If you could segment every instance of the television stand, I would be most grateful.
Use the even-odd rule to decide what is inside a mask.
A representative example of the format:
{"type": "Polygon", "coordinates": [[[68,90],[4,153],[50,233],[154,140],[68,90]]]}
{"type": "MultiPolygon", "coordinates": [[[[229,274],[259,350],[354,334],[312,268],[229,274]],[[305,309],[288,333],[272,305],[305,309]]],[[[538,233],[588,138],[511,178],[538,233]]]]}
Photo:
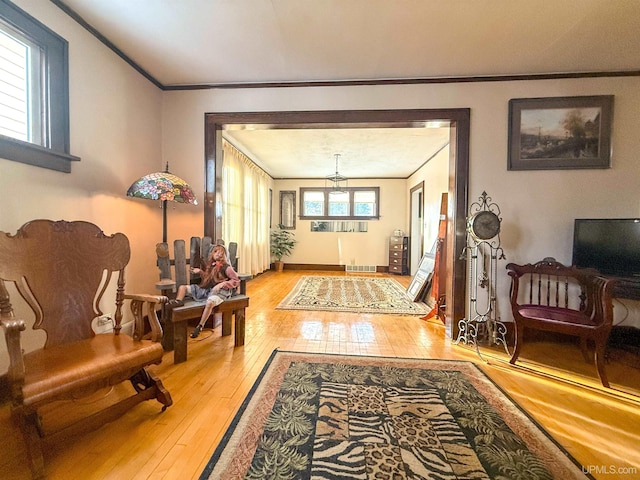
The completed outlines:
{"type": "Polygon", "coordinates": [[[608,341],[608,347],[628,351],[640,355],[640,329],[629,326],[614,326],[610,334],[608,341]]]}
{"type": "MultiPolygon", "coordinates": [[[[610,334],[608,345],[609,347],[616,348],[636,353],[640,353],[640,329],[633,326],[625,325],[614,325],[610,334]]],[[[610,276],[616,280],[613,290],[613,297],[620,299],[628,299],[638,301],[640,300],[640,277],[620,277],[610,276]]]]}
{"type": "Polygon", "coordinates": [[[614,284],[613,295],[616,298],[620,298],[636,300],[640,300],[640,278],[636,277],[610,277],[615,279],[616,283],[614,284]]]}

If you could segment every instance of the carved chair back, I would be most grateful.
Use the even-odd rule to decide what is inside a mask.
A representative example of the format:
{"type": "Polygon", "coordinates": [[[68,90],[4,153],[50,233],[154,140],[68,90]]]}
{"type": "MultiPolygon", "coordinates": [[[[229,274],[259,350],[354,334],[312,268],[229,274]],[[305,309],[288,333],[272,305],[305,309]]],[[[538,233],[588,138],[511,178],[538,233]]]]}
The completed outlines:
{"type": "Polygon", "coordinates": [[[190,242],[190,246],[189,257],[186,256],[185,243],[184,239],[178,239],[173,242],[174,258],[170,258],[169,246],[166,242],[156,244],[157,261],[157,265],[160,271],[160,282],[157,286],[164,291],[163,282],[169,282],[171,288],[176,289],[181,285],[186,285],[197,281],[197,277],[190,273],[189,268],[204,268],[204,264],[214,246],[210,237],[191,237],[190,242]]]}
{"type": "Polygon", "coordinates": [[[602,277],[597,270],[564,265],[548,257],[534,264],[518,265],[511,263],[507,266],[508,274],[512,279],[511,303],[513,308],[529,305],[564,308],[580,311],[592,319],[596,325],[606,321],[611,321],[612,317],[607,310],[611,309],[611,285],[606,278],[602,277]]]}
{"type": "Polygon", "coordinates": [[[25,224],[14,236],[0,231],[0,280],[2,292],[0,292],[0,310],[4,318],[14,316],[4,282],[12,282],[35,315],[34,329],[43,329],[47,336],[45,348],[69,343],[89,338],[95,335],[91,325],[93,319],[101,315],[100,302],[114,274],[117,278],[115,321],[114,333],[120,332],[124,289],[124,270],[130,259],[130,249],[128,239],[122,233],[106,236],[96,225],[81,221],[71,222],[63,221],[35,220],[25,224]]]}

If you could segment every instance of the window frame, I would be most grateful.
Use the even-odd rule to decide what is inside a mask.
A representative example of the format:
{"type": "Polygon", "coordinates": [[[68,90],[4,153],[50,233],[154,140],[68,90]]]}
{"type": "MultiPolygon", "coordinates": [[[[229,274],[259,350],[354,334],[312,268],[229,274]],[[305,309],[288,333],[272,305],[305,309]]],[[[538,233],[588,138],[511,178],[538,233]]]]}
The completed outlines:
{"type": "Polygon", "coordinates": [[[326,187],[324,188],[313,187],[300,187],[300,220],[359,220],[363,221],[368,220],[379,220],[380,216],[380,187],[347,187],[343,190],[349,193],[349,215],[341,216],[329,215],[329,195],[333,188],[326,187]],[[370,216],[354,215],[354,193],[358,191],[371,191],[375,193],[375,197],[376,211],[375,215],[370,216]],[[305,207],[304,202],[305,192],[321,192],[324,196],[324,215],[305,215],[305,207]]]}
{"type": "Polygon", "coordinates": [[[41,74],[45,76],[44,80],[45,90],[42,94],[43,124],[43,145],[23,141],[0,134],[0,158],[67,173],[71,172],[71,162],[81,159],[70,154],[69,100],[68,47],[68,42],[37,20],[7,0],[0,0],[0,19],[35,42],[44,51],[43,68],[41,74]]]}

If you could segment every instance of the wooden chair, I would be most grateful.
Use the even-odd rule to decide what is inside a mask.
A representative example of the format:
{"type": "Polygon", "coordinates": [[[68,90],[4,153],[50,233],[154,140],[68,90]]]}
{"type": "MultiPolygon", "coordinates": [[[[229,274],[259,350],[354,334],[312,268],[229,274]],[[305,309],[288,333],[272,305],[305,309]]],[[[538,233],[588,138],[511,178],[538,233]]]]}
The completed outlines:
{"type": "Polygon", "coordinates": [[[146,369],[148,365],[161,363],[163,353],[161,344],[162,330],[156,314],[156,304],[166,303],[167,297],[148,295],[126,295],[124,270],[130,259],[130,249],[127,237],[120,232],[107,237],[96,225],[86,222],[36,220],[23,225],[14,236],[0,231],[0,319],[5,335],[10,362],[7,374],[12,396],[12,415],[22,429],[33,477],[39,478],[45,475],[41,441],[45,434],[39,411],[46,405],[61,400],[76,400],[108,387],[129,381],[133,387],[127,397],[54,432],[46,432],[52,439],[95,428],[118,417],[141,401],[156,398],[166,408],[172,404],[171,396],[159,379],[146,369]],[[16,288],[35,315],[34,329],[43,329],[46,334],[46,342],[42,348],[24,354],[21,344],[21,332],[27,328],[24,320],[16,318],[9,295],[16,288]],[[115,289],[114,329],[112,333],[95,335],[91,322],[102,315],[100,304],[105,292],[115,289]],[[130,300],[134,323],[133,336],[120,334],[124,299],[130,300]],[[143,316],[146,305],[148,321],[146,330],[143,316]],[[112,285],[113,273],[117,278],[117,285],[112,285]]]}
{"type": "MultiPolygon", "coordinates": [[[[210,237],[191,237],[189,258],[185,251],[185,241],[181,239],[174,240],[174,259],[170,258],[169,247],[167,243],[160,243],[156,245],[157,265],[160,271],[160,279],[156,286],[165,296],[174,296],[180,285],[199,282],[200,278],[189,274],[188,266],[201,267],[203,259],[208,257],[214,245],[210,237]]],[[[180,363],[187,360],[187,329],[189,320],[200,320],[206,301],[196,301],[186,298],[183,306],[170,309],[165,306],[163,309],[162,320],[164,327],[164,337],[162,342],[165,350],[174,352],[174,364],[180,363]]],[[[251,275],[239,273],[240,283],[239,291],[214,308],[214,313],[222,313],[222,336],[232,335],[232,322],[235,326],[234,344],[237,347],[245,344],[245,312],[250,300],[246,293],[246,281],[250,279],[251,275]]],[[[237,263],[237,246],[236,242],[230,242],[227,254],[231,257],[231,262],[237,263]]]]}
{"type": "Polygon", "coordinates": [[[517,265],[510,262],[506,267],[512,280],[510,296],[510,301],[515,324],[515,348],[509,363],[514,364],[519,356],[524,342],[524,332],[526,328],[563,334],[579,337],[582,354],[587,362],[592,362],[587,343],[591,340],[595,346],[593,359],[602,385],[608,388],[609,384],[605,370],[604,359],[608,338],[612,327],[613,317],[612,294],[614,283],[612,279],[601,276],[597,270],[567,267],[549,257],[535,264],[517,265]]]}

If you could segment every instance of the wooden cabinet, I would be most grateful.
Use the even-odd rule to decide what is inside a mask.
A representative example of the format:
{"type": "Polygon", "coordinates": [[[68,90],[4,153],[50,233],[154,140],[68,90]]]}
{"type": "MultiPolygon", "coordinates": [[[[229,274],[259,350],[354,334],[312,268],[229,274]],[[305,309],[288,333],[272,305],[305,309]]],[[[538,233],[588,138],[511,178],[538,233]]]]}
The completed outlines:
{"type": "Polygon", "coordinates": [[[409,236],[391,236],[389,239],[389,273],[404,275],[409,275],[409,236]]]}

